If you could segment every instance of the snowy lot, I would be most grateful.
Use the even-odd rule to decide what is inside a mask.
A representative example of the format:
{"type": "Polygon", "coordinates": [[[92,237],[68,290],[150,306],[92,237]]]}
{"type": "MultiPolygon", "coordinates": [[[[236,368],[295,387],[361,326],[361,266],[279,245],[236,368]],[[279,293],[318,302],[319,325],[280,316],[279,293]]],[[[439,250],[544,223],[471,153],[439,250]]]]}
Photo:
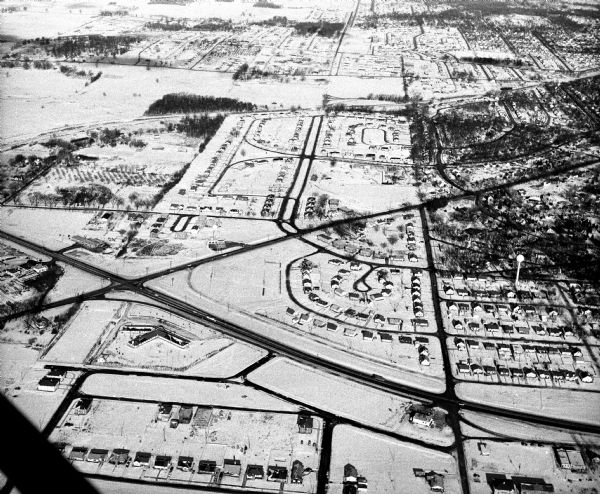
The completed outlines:
{"type": "Polygon", "coordinates": [[[416,468],[422,469],[426,472],[432,471],[444,475],[444,492],[451,494],[461,494],[461,489],[456,460],[451,455],[402,442],[346,425],[339,425],[334,428],[332,442],[332,451],[330,467],[330,486],[329,491],[333,494],[341,494],[343,490],[344,466],[349,463],[357,469],[358,475],[366,477],[368,484],[368,493],[385,494],[396,492],[404,492],[414,494],[426,494],[432,491],[424,478],[417,478],[412,471],[416,468]]]}
{"type": "Polygon", "coordinates": [[[504,387],[475,383],[457,383],[456,392],[459,398],[466,400],[475,401],[489,405],[506,408],[549,417],[563,418],[567,417],[571,420],[584,423],[596,424],[598,420],[597,410],[600,406],[600,396],[596,393],[586,393],[580,390],[549,388],[532,389],[523,387],[504,387]],[[587,406],[581,406],[581,399],[585,400],[587,406]]]}
{"type": "Polygon", "coordinates": [[[64,263],[57,263],[64,271],[63,275],[59,278],[56,284],[46,295],[45,302],[48,303],[82,294],[88,292],[108,286],[111,283],[106,279],[95,276],[64,263]]]}
{"type": "Polygon", "coordinates": [[[278,393],[346,418],[375,428],[400,434],[434,444],[449,445],[454,441],[449,427],[437,428],[420,428],[408,421],[411,404],[418,403],[408,399],[393,395],[324,373],[284,358],[276,358],[254,371],[248,376],[249,380],[278,393]],[[319,395],[315,395],[314,389],[320,389],[319,395]],[[356,406],[360,401],[360,407],[356,406]]]}
{"type": "Polygon", "coordinates": [[[9,343],[1,342],[0,347],[0,383],[2,392],[25,416],[35,427],[41,430],[45,427],[64,399],[71,385],[78,376],[77,372],[68,372],[56,391],[52,392],[41,391],[37,389],[38,382],[49,372],[38,363],[39,351],[17,343],[9,343]]]}
{"type": "Polygon", "coordinates": [[[417,189],[413,183],[413,172],[410,168],[379,163],[375,164],[349,161],[338,159],[332,166],[331,161],[319,160],[314,161],[310,171],[310,177],[303,196],[304,200],[311,196],[320,196],[324,194],[331,199],[338,199],[341,207],[350,209],[361,213],[368,212],[384,211],[400,207],[406,204],[418,204],[417,189]],[[398,182],[392,185],[388,178],[392,173],[396,175],[398,182]]]}
{"type": "Polygon", "coordinates": [[[86,363],[90,357],[96,345],[107,336],[121,316],[127,304],[111,301],[89,301],[83,303],[76,314],[67,324],[52,347],[42,356],[45,362],[65,365],[86,363]]]}
{"type": "Polygon", "coordinates": [[[487,437],[499,439],[513,440],[528,440],[536,442],[546,442],[551,443],[589,445],[600,444],[600,435],[592,434],[578,433],[559,428],[550,428],[498,417],[488,414],[466,411],[460,411],[461,430],[465,438],[487,437]]]}
{"type": "Polygon", "coordinates": [[[52,250],[57,250],[74,245],[69,236],[79,233],[92,217],[93,213],[78,211],[59,211],[39,209],[4,207],[0,209],[0,222],[2,229],[16,236],[30,240],[52,250]]]}
{"type": "Polygon", "coordinates": [[[242,385],[233,383],[214,383],[185,379],[128,375],[118,375],[98,373],[90,376],[86,379],[81,388],[81,392],[87,395],[108,398],[191,404],[246,409],[256,409],[287,412],[293,412],[298,411],[298,407],[264,393],[242,385]]]}

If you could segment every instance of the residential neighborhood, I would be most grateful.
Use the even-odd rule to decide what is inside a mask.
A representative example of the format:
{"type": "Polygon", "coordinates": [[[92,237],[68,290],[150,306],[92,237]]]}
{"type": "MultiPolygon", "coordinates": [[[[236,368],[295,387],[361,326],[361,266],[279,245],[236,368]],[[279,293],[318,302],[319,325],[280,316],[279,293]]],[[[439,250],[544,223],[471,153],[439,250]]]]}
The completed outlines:
{"type": "Polygon", "coordinates": [[[531,493],[598,494],[600,485],[600,11],[593,0],[82,0],[5,0],[0,6],[0,405],[10,439],[0,461],[0,494],[51,492],[146,494],[180,492],[347,494],[527,494],[531,493]]]}

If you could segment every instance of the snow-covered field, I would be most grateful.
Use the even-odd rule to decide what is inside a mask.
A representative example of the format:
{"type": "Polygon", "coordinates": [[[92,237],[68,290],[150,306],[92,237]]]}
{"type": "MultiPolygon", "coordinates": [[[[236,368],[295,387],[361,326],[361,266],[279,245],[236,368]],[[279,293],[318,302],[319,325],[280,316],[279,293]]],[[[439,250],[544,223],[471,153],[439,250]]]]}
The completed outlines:
{"type": "Polygon", "coordinates": [[[432,428],[422,429],[408,422],[410,405],[416,402],[325,373],[284,358],[276,358],[249,374],[248,380],[268,389],[315,407],[379,429],[393,432],[434,444],[449,445],[453,443],[454,439],[448,426],[442,429],[432,428]]]}
{"type": "Polygon", "coordinates": [[[558,428],[543,427],[539,425],[534,425],[524,422],[506,419],[487,414],[467,411],[461,411],[461,430],[465,438],[485,437],[558,443],[565,444],[600,444],[600,434],[589,434],[579,433],[558,428]]]}
{"type": "Polygon", "coordinates": [[[129,120],[142,116],[151,103],[168,93],[185,92],[214,96],[223,96],[251,102],[261,106],[267,105],[271,108],[288,108],[292,105],[307,108],[315,108],[321,104],[324,87],[308,83],[297,83],[292,88],[289,84],[273,82],[258,84],[234,84],[229,73],[204,72],[163,68],[153,68],[149,71],[143,67],[110,65],[76,64],[77,69],[102,71],[102,77],[85,88],[85,79],[76,79],[67,77],[55,70],[0,69],[0,99],[3,109],[0,119],[0,133],[3,143],[12,138],[34,137],[43,132],[74,126],[84,126],[129,120]]]}
{"type": "Polygon", "coordinates": [[[600,408],[600,395],[596,393],[588,393],[566,389],[548,388],[530,389],[532,388],[507,387],[474,383],[457,383],[456,388],[457,396],[462,399],[490,405],[549,417],[553,417],[591,424],[598,424],[599,417],[597,412],[600,408]],[[581,405],[581,399],[585,400],[586,406],[581,405]]]}
{"type": "Polygon", "coordinates": [[[55,286],[47,293],[44,301],[48,303],[79,295],[98,289],[102,288],[110,284],[108,279],[97,277],[79,269],[61,262],[57,264],[64,270],[64,274],[59,279],[55,286]]]}
{"type": "Polygon", "coordinates": [[[123,398],[131,400],[137,400],[207,405],[236,408],[251,408],[276,411],[297,411],[298,407],[260,391],[236,383],[215,383],[184,379],[128,375],[117,375],[98,373],[87,377],[80,390],[87,395],[108,398],[123,398]]]}
{"type": "Polygon", "coordinates": [[[341,206],[357,211],[370,213],[397,208],[405,204],[418,204],[417,189],[413,184],[412,170],[406,168],[399,171],[406,175],[405,183],[382,185],[382,172],[385,167],[366,164],[358,164],[340,160],[334,166],[323,160],[318,160],[313,163],[310,174],[318,179],[309,181],[306,189],[305,196],[326,194],[330,199],[339,199],[341,206]]]}
{"type": "Polygon", "coordinates": [[[79,211],[62,211],[42,209],[7,207],[2,207],[0,211],[0,225],[3,230],[14,235],[34,242],[52,250],[57,250],[74,245],[69,237],[79,233],[94,213],[79,211]]]}
{"type": "Polygon", "coordinates": [[[68,323],[58,339],[43,357],[44,361],[50,363],[73,364],[84,364],[101,338],[106,337],[119,318],[126,304],[112,301],[87,301],[82,304],[77,313],[68,323]]]}
{"type": "Polygon", "coordinates": [[[368,484],[368,492],[376,494],[404,493],[417,494],[426,494],[432,491],[424,478],[417,478],[412,471],[417,467],[427,472],[434,471],[444,476],[444,492],[451,494],[461,494],[461,490],[457,464],[455,458],[448,454],[402,442],[347,425],[339,425],[334,428],[332,440],[332,449],[329,481],[329,492],[333,494],[341,494],[343,490],[344,466],[349,463],[357,469],[358,475],[366,477],[368,484]]]}

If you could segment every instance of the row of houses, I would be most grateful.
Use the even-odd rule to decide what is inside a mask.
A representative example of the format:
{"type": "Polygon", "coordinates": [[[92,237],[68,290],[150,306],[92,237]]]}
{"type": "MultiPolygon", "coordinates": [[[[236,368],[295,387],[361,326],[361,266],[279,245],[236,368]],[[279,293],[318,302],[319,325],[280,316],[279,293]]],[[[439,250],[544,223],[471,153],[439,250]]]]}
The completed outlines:
{"type": "MultiPolygon", "coordinates": [[[[235,477],[240,477],[242,470],[241,460],[234,458],[225,458],[219,465],[217,461],[204,459],[196,461],[192,456],[180,456],[175,458],[171,455],[161,454],[155,455],[151,452],[139,451],[132,455],[129,449],[117,448],[111,450],[103,448],[90,448],[82,446],[73,446],[68,455],[68,459],[72,461],[85,461],[93,463],[102,463],[106,462],[118,466],[150,468],[158,470],[171,470],[176,469],[181,471],[201,474],[220,475],[235,477]]],[[[291,483],[302,484],[306,470],[301,460],[294,460],[291,466],[291,470],[288,474],[288,467],[279,465],[268,465],[265,470],[264,465],[254,464],[247,464],[245,471],[246,479],[253,480],[264,479],[275,482],[288,482],[288,475],[291,483]]],[[[60,444],[59,448],[65,452],[67,445],[60,444]]]]}

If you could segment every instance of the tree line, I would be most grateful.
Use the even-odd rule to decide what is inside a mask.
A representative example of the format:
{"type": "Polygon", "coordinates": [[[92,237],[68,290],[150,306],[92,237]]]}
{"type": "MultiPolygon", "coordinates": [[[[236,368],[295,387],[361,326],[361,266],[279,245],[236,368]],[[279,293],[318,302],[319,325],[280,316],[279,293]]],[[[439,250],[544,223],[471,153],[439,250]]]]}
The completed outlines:
{"type": "Polygon", "coordinates": [[[150,105],[144,115],[162,115],[170,113],[195,113],[206,112],[229,111],[251,111],[255,109],[256,105],[230,98],[224,97],[217,97],[197,95],[185,93],[171,93],[165,95],[161,98],[150,105]]]}

